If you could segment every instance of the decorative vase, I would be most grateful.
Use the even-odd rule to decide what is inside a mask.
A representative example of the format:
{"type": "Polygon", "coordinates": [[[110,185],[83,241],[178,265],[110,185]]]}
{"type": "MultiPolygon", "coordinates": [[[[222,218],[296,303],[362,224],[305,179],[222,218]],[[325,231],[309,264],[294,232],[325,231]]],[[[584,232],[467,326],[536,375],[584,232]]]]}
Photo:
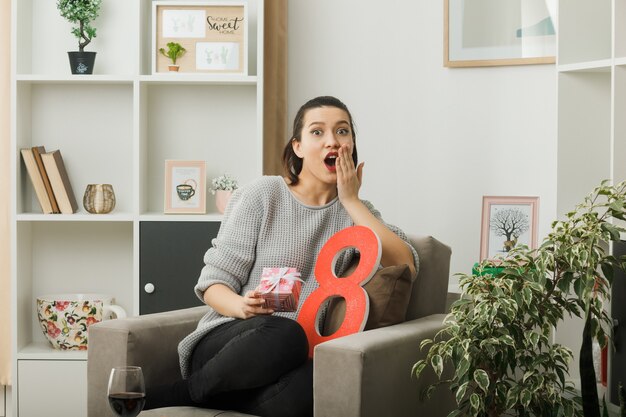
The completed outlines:
{"type": "Polygon", "coordinates": [[[77,74],[81,75],[92,74],[96,55],[96,52],[87,52],[73,51],[68,53],[72,75],[73,74],[77,74]]]}
{"type": "Polygon", "coordinates": [[[222,190],[216,190],[215,194],[216,200],[216,207],[219,213],[223,214],[230,198],[232,194],[232,191],[222,190]]]}
{"type": "Polygon", "coordinates": [[[110,212],[114,209],[116,200],[112,185],[110,184],[89,184],[86,188],[83,200],[83,205],[88,212],[94,214],[105,214],[110,212]]]}

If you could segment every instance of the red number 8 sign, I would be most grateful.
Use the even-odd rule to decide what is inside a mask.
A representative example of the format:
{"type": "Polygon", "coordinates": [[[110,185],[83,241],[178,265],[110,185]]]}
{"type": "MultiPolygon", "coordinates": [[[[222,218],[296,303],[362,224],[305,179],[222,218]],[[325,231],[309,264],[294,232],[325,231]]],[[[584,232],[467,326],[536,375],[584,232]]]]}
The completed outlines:
{"type": "Polygon", "coordinates": [[[369,300],[367,294],[361,286],[369,281],[376,271],[381,257],[381,243],[377,235],[369,228],[362,226],[352,226],[340,231],[330,238],[320,251],[314,270],[314,275],[319,284],[319,288],[312,292],[303,304],[297,320],[306,332],[309,344],[309,357],[313,357],[314,346],[322,342],[358,332],[364,328],[369,310],[369,300]],[[328,336],[321,336],[317,325],[320,306],[329,298],[338,295],[346,299],[346,311],[344,321],[336,332],[328,336]],[[339,278],[335,275],[335,266],[339,253],[348,248],[356,248],[360,254],[359,265],[349,277],[339,278]]]}

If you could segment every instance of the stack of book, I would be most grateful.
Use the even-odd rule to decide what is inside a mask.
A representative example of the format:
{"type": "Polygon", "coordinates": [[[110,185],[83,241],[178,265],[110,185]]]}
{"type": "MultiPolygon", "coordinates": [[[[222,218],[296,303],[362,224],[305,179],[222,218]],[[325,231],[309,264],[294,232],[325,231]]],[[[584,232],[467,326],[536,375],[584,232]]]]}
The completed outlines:
{"type": "Polygon", "coordinates": [[[58,213],[67,214],[72,214],[76,212],[78,207],[61,154],[60,150],[56,150],[51,152],[46,152],[44,146],[34,146],[36,147],[20,149],[28,173],[40,205],[44,214],[58,213]]]}

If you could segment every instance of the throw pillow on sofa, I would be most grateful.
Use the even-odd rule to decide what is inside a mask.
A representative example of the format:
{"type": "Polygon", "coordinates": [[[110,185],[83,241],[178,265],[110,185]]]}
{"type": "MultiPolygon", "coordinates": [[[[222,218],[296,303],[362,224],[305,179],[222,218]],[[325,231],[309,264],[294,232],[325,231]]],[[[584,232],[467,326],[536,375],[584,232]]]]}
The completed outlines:
{"type": "MultiPolygon", "coordinates": [[[[406,313],[411,296],[412,278],[409,266],[405,264],[381,268],[363,287],[368,294],[369,302],[369,315],[364,330],[368,330],[400,323],[405,321],[406,313]]],[[[341,297],[335,297],[329,303],[324,323],[323,335],[329,335],[335,332],[342,324],[345,314],[345,300],[341,297]]]]}

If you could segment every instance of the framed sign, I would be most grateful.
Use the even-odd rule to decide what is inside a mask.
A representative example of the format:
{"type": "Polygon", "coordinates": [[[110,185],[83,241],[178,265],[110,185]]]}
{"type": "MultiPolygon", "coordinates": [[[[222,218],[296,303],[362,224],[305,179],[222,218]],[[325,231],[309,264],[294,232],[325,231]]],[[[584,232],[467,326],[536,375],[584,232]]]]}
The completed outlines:
{"type": "Polygon", "coordinates": [[[467,67],[536,64],[548,64],[555,63],[556,47],[556,33],[554,21],[556,10],[556,0],[444,0],[444,67],[467,67]]]}
{"type": "Polygon", "coordinates": [[[165,160],[165,190],[164,213],[181,213],[206,214],[206,165],[205,161],[193,161],[165,160]]]}
{"type": "Polygon", "coordinates": [[[482,206],[481,248],[480,255],[480,260],[491,259],[504,256],[515,246],[523,244],[532,249],[537,247],[537,222],[539,197],[504,197],[484,196],[482,206]]]}
{"type": "Polygon", "coordinates": [[[205,73],[234,73],[247,75],[247,43],[248,31],[246,2],[192,2],[170,1],[154,1],[152,17],[153,31],[152,73],[169,72],[168,66],[172,64],[171,58],[166,56],[169,49],[168,44],[175,43],[185,51],[177,56],[175,64],[179,66],[178,72],[205,73]],[[161,53],[162,48],[166,54],[161,53]]]}

